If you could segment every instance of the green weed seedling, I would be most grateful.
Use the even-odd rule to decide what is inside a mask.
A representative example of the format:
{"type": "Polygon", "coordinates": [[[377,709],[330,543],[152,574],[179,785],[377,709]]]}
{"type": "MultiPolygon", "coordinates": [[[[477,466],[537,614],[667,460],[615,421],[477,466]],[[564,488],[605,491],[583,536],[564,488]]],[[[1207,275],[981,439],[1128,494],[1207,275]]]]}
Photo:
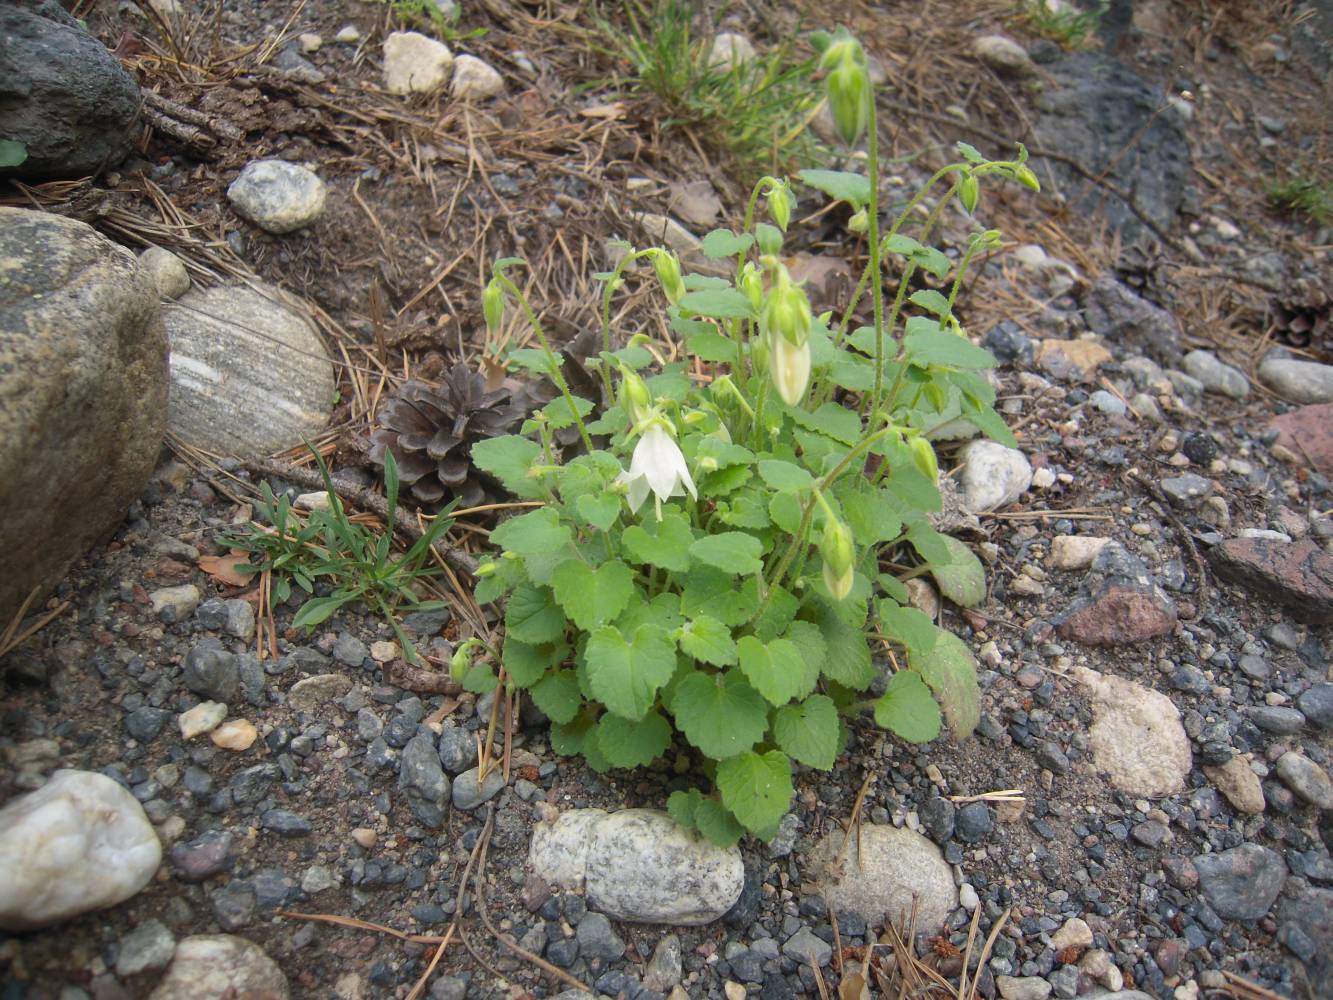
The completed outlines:
{"type": "Polygon", "coordinates": [[[1333,184],[1310,177],[1302,176],[1280,181],[1271,181],[1266,186],[1266,193],[1270,203],[1274,207],[1289,214],[1302,216],[1320,226],[1333,219],[1333,184]]]}
{"type": "Polygon", "coordinates": [[[476,28],[465,32],[458,30],[458,25],[461,9],[455,5],[451,13],[447,13],[433,0],[388,0],[395,16],[399,22],[408,27],[427,26],[440,39],[447,42],[463,41],[481,37],[486,34],[486,28],[476,28]]]}
{"type": "Polygon", "coordinates": [[[818,195],[851,205],[851,227],[867,236],[870,260],[842,317],[813,316],[808,299],[780,261],[796,198],[788,180],[765,176],[752,189],[741,229],[710,232],[701,246],[732,278],[684,274],[676,256],[658,247],[628,251],[602,280],[602,353],[593,363],[611,404],[601,410],[571,392],[539,321],[509,273],[521,260],[496,261],[482,308],[493,329],[515,301],[542,347],[513,353],[510,361],[548,374],[562,393],[513,435],[476,443],[472,460],[517,496],[543,505],[499,524],[489,538],[501,552],[478,568],[477,601],[506,600],[500,676],[489,657],[454,662],[456,675],[471,692],[523,688],[551,721],[551,746],[560,754],[580,753],[596,771],[649,765],[679,737],[698,753],[713,788],[672,793],[667,807],[677,820],[725,846],[747,833],[770,839],[791,803],[794,763],[829,771],[847,738],[846,716],[864,712],[905,740],[924,744],[948,726],[959,739],[974,730],[980,712],[975,662],[965,642],[910,605],[903,578],[884,571],[884,558],[917,564],[904,576],[929,574],[952,602],[972,607],[986,598],[983,566],[966,546],[934,529],[928,515],[942,508],[932,431],[961,420],[1011,447],[1015,439],[993,409],[992,355],[971,343],[953,311],[961,283],[976,254],[997,245],[998,233],[979,230],[956,263],[930,243],[943,211],[955,197],[972,214],[984,179],[999,177],[1038,187],[1024,156],[997,162],[962,144],[962,159],[939,170],[885,230],[879,221],[879,166],[873,97],[861,45],[843,31],[814,38],[835,123],[849,147],[868,135],[868,174],[806,169],[798,181],[818,195]],[[639,342],[611,351],[611,303],[636,261],[651,262],[688,358],[646,375],[653,356],[639,342]],[[563,462],[552,429],[577,426],[586,453],[563,462]],[[903,274],[891,303],[883,295],[884,258],[897,257],[903,274]],[[874,323],[849,330],[855,308],[869,289],[874,323]],[[918,268],[948,289],[908,291],[918,268]],[[883,676],[874,651],[895,666],[877,697],[866,694],[883,676]],[[914,210],[935,201],[922,223],[914,210]]]}
{"type": "Polygon", "coordinates": [[[1053,6],[1045,0],[1021,0],[1017,13],[1024,26],[1033,33],[1056,42],[1065,48],[1076,49],[1084,47],[1096,33],[1108,4],[1107,0],[1102,0],[1091,10],[1084,10],[1074,5],[1073,0],[1065,0],[1053,6]]]}
{"type": "Polygon", "coordinates": [[[748,61],[725,68],[712,62],[712,37],[699,38],[692,28],[696,5],[677,0],[655,0],[651,7],[638,1],[623,5],[628,28],[624,30],[601,18],[597,23],[613,55],[630,63],[633,89],[655,95],[666,113],[664,125],[688,128],[705,144],[733,157],[750,178],[780,163],[810,161],[815,146],[805,127],[821,97],[811,79],[812,60],[794,60],[794,47],[787,41],[748,61]]]}
{"type": "Polygon", "coordinates": [[[430,527],[402,556],[393,552],[394,513],[399,491],[399,474],[392,455],[386,453],[384,475],[389,516],[384,530],[378,532],[350,520],[332,485],[328,468],[318,452],[313,452],[327,491],[328,510],[311,512],[303,518],[292,511],[287,497],[276,498],[267,482],[262,483],[262,498],[255,503],[256,512],[265,524],[255,521],[240,531],[223,533],[220,542],[250,555],[249,564],[238,569],[272,573],[274,603],[281,604],[290,598],[293,583],[312,597],[305,601],[293,619],[293,626],[314,629],[350,602],[360,601],[385,618],[391,626],[410,664],[420,662],[414,647],[395,617],[404,612],[435,610],[445,605],[440,600],[422,600],[416,589],[421,582],[443,576],[443,571],[431,561],[431,547],[452,525],[450,504],[437,515],[430,527]],[[321,577],[333,588],[327,596],[312,596],[321,577]]]}

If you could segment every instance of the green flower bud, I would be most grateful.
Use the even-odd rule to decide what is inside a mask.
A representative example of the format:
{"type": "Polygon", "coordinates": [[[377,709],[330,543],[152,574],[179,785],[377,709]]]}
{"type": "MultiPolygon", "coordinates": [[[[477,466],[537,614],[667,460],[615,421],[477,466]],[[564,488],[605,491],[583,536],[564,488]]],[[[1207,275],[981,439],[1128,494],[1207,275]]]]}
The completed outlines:
{"type": "Polygon", "coordinates": [[[491,559],[478,565],[472,576],[479,579],[491,576],[498,570],[498,566],[496,562],[491,559]]]}
{"type": "Polygon", "coordinates": [[[936,482],[938,478],[938,465],[936,453],[931,443],[923,437],[916,436],[907,441],[912,453],[914,462],[920,472],[932,482],[936,482]]]}
{"type": "Polygon", "coordinates": [[[979,186],[975,175],[969,172],[964,174],[959,182],[958,193],[963,208],[969,215],[974,213],[979,197],[979,186]]]}
{"type": "Polygon", "coordinates": [[[868,218],[867,209],[863,208],[852,215],[848,222],[847,227],[850,232],[857,234],[865,234],[868,230],[868,218]]]}
{"type": "Polygon", "coordinates": [[[823,579],[830,593],[838,600],[842,600],[850,593],[854,580],[855,551],[850,531],[844,523],[835,518],[830,518],[825,526],[819,547],[820,554],[823,560],[823,579]]]}
{"type": "Polygon", "coordinates": [[[1021,163],[1015,170],[1015,179],[1026,187],[1035,192],[1040,192],[1040,184],[1038,179],[1032,169],[1021,163]]]}
{"type": "Polygon", "coordinates": [[[637,424],[646,418],[651,407],[651,395],[644,382],[636,373],[621,365],[621,401],[629,416],[632,424],[637,424]]]}
{"type": "Polygon", "coordinates": [[[869,119],[870,83],[865,67],[848,58],[842,60],[836,68],[829,74],[826,85],[828,102],[835,125],[842,140],[849,146],[855,145],[865,131],[869,119]]]}
{"type": "Polygon", "coordinates": [[[505,306],[505,294],[503,288],[497,281],[493,280],[487,284],[483,292],[482,299],[483,312],[488,332],[494,334],[498,332],[502,324],[505,306]]]}
{"type": "Polygon", "coordinates": [[[789,224],[794,204],[794,199],[789,185],[785,180],[779,181],[771,178],[766,197],[768,212],[781,231],[786,232],[789,224]]]}
{"type": "Polygon", "coordinates": [[[778,264],[776,270],[776,281],[767,298],[762,317],[764,330],[776,344],[776,337],[781,337],[794,346],[801,347],[807,342],[813,318],[811,307],[807,296],[799,286],[792,282],[785,266],[778,264]]]}
{"type": "Polygon", "coordinates": [[[652,262],[659,280],[668,299],[673,305],[679,303],[685,294],[686,290],[684,286],[680,264],[678,259],[674,254],[661,250],[656,250],[652,255],[652,262]]]}
{"type": "Polygon", "coordinates": [[[742,268],[738,282],[738,288],[748,299],[755,313],[761,313],[764,303],[764,293],[762,276],[759,267],[752,262],[747,261],[742,268]]]}
{"type": "Polygon", "coordinates": [[[476,639],[468,639],[457,648],[450,661],[450,675],[452,680],[460,683],[472,665],[472,651],[482,644],[476,639]]]}

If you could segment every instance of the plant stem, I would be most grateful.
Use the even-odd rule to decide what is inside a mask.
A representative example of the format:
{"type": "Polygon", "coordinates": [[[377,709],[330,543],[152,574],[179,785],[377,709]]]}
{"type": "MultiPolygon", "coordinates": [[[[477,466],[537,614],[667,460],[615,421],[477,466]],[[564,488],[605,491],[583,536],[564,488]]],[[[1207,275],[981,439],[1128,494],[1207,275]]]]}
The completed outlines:
{"type": "Polygon", "coordinates": [[[552,348],[543,329],[526,297],[509,277],[502,273],[496,276],[501,283],[519,302],[546,354],[551,367],[550,374],[566,401],[585,447],[589,453],[594,450],[590,436],[574,402],[574,398],[563,375],[558,357],[552,348]]]}
{"type": "Polygon", "coordinates": [[[876,334],[875,364],[871,428],[877,424],[880,413],[882,385],[884,340],[886,331],[884,327],[881,248],[879,236],[879,182],[877,110],[872,89],[868,98],[869,109],[868,132],[868,166],[870,178],[870,191],[868,211],[870,246],[869,270],[873,276],[872,295],[874,323],[876,334]]]}

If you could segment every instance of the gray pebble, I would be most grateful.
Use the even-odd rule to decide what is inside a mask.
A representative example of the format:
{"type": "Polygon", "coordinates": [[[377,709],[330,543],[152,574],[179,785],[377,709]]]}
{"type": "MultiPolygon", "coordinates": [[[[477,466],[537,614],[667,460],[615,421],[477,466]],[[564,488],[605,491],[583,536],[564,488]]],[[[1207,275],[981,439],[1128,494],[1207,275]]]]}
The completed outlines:
{"type": "Polygon", "coordinates": [[[484,781],[478,782],[478,769],[474,767],[456,777],[453,782],[453,806],[461,811],[471,811],[493,798],[505,786],[504,777],[499,767],[492,767],[488,772],[484,781]]]}

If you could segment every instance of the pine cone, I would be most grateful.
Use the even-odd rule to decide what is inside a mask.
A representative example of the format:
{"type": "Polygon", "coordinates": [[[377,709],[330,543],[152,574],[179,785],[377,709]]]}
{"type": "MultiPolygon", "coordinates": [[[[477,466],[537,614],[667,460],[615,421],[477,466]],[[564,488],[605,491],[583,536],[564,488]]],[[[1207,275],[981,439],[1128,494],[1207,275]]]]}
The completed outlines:
{"type": "Polygon", "coordinates": [[[487,499],[481,474],[471,466],[470,451],[475,442],[511,432],[525,415],[527,400],[518,401],[507,387],[487,392],[483,377],[460,362],[449,371],[438,389],[416,381],[405,382],[380,411],[380,428],[370,434],[369,460],[383,467],[385,449],[391,450],[398,468],[400,480],[420,502],[433,503],[448,497],[457,498],[463,507],[477,506],[487,499]]]}

